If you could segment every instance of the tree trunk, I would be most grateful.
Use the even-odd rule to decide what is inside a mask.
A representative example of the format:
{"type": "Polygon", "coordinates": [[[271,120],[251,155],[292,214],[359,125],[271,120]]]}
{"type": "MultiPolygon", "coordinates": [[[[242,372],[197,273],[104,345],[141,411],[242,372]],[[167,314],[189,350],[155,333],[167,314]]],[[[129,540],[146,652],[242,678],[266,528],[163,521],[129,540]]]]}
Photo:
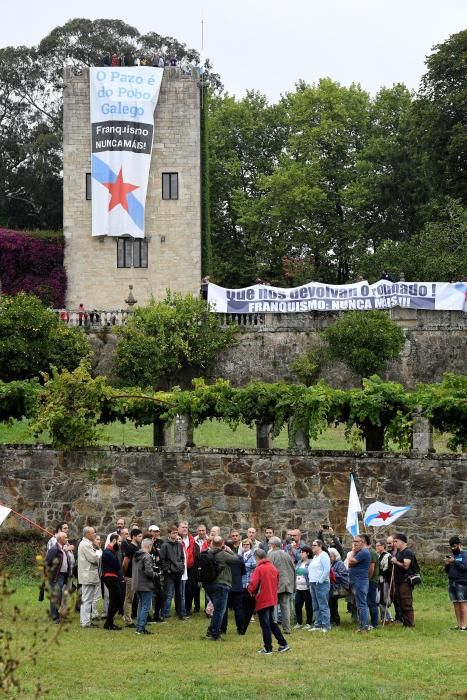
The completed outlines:
{"type": "Polygon", "coordinates": [[[153,422],[153,446],[157,447],[160,446],[164,446],[165,444],[164,426],[164,422],[158,419],[153,422]]]}
{"type": "Polygon", "coordinates": [[[374,425],[368,422],[364,427],[364,432],[366,448],[367,451],[382,451],[384,448],[384,427],[374,425]]]}
{"type": "Polygon", "coordinates": [[[270,432],[272,425],[265,425],[257,423],[256,426],[256,444],[257,448],[264,449],[270,449],[272,446],[272,440],[270,432]]]}

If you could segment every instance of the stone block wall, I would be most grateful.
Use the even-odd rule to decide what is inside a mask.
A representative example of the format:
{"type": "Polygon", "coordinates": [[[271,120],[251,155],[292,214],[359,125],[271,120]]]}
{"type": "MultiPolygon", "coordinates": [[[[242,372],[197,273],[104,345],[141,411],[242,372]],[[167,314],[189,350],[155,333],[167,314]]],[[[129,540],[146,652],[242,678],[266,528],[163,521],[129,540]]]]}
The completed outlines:
{"type": "MultiPolygon", "coordinates": [[[[388,529],[372,533],[383,535],[396,529],[405,532],[421,559],[440,562],[448,538],[454,534],[467,538],[467,455],[428,455],[387,453],[320,452],[316,451],[197,449],[186,450],[143,448],[87,449],[64,453],[45,448],[17,447],[1,447],[0,452],[0,501],[51,529],[58,520],[68,520],[75,537],[84,525],[91,524],[101,533],[107,533],[118,516],[137,521],[143,528],[154,522],[164,528],[181,517],[188,519],[193,528],[199,522],[220,525],[225,535],[232,526],[245,530],[251,523],[261,530],[271,525],[281,537],[289,526],[300,527],[307,538],[314,537],[320,522],[329,521],[349,546],[350,538],[345,532],[350,473],[354,474],[363,508],[376,499],[394,505],[412,505],[412,510],[388,529]]],[[[19,525],[11,515],[5,524],[10,527],[19,525]]]]}
{"type": "MultiPolygon", "coordinates": [[[[228,379],[235,385],[243,385],[254,379],[265,381],[298,381],[292,370],[293,361],[310,348],[314,336],[336,320],[339,314],[331,312],[311,312],[307,314],[265,314],[263,324],[240,327],[236,345],[227,349],[220,354],[211,372],[211,380],[221,376],[228,379]]],[[[413,388],[419,383],[430,383],[440,381],[444,372],[467,373],[467,313],[460,311],[434,311],[394,309],[388,313],[405,331],[406,341],[399,358],[389,364],[387,372],[383,375],[385,379],[399,382],[408,388],[413,388]]],[[[336,362],[322,367],[320,378],[337,388],[348,388],[359,385],[359,379],[344,364],[336,362]]]]}
{"type": "MultiPolygon", "coordinates": [[[[265,314],[263,324],[240,326],[236,344],[219,354],[208,378],[212,382],[218,377],[229,379],[234,386],[242,386],[255,379],[271,382],[282,380],[294,382],[298,380],[292,370],[293,361],[310,348],[313,337],[336,319],[337,314],[313,312],[309,314],[265,314]]],[[[406,341],[399,358],[390,363],[384,378],[402,383],[408,389],[414,388],[419,383],[429,383],[441,381],[444,372],[467,373],[467,314],[459,311],[419,311],[394,309],[390,313],[394,320],[404,329],[406,341]]],[[[101,374],[110,374],[116,339],[110,331],[104,337],[102,333],[90,333],[94,350],[94,372],[101,374]]],[[[340,388],[359,386],[359,379],[343,363],[333,363],[322,368],[321,377],[332,386],[340,388]]],[[[177,378],[177,383],[183,383],[183,378],[177,378]]],[[[186,384],[191,380],[187,376],[186,384]]]]}
{"type": "Polygon", "coordinates": [[[148,241],[148,268],[117,268],[117,238],[104,236],[91,237],[91,201],[86,199],[86,173],[91,172],[90,137],[89,79],[86,69],[81,75],[74,75],[69,68],[65,72],[63,135],[64,161],[64,217],[65,263],[68,280],[66,306],[75,310],[81,302],[88,309],[122,309],[132,283],[134,296],[140,304],[145,304],[151,297],[162,298],[167,288],[183,293],[198,293],[201,273],[200,172],[200,93],[195,73],[188,75],[182,74],[179,68],[169,67],[165,69],[155,116],[154,137],[146,203],[145,236],[148,241]],[[162,200],[162,172],[179,172],[179,200],[162,200]]]}

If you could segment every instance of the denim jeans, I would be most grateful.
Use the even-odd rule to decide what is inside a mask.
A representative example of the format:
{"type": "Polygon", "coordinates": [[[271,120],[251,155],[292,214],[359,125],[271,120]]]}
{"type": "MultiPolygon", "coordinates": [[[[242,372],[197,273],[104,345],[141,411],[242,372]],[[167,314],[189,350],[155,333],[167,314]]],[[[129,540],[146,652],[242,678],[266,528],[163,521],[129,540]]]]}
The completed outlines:
{"type": "Polygon", "coordinates": [[[51,578],[49,582],[50,586],[50,614],[53,621],[60,621],[59,609],[61,604],[62,598],[62,592],[65,582],[65,574],[59,573],[56,582],[51,578]]]}
{"type": "Polygon", "coordinates": [[[257,612],[262,631],[264,648],[268,651],[272,651],[272,636],[273,634],[280,646],[286,646],[287,642],[277,624],[274,620],[273,616],[274,606],[261,609],[257,612]]]}
{"type": "Polygon", "coordinates": [[[357,609],[360,628],[368,628],[368,606],[367,599],[369,587],[369,583],[368,579],[363,581],[357,581],[352,584],[352,590],[354,594],[357,609]]]}
{"type": "Polygon", "coordinates": [[[214,610],[208,630],[209,635],[215,639],[219,639],[221,632],[221,627],[227,607],[228,595],[230,589],[226,586],[213,583],[215,584],[206,584],[205,589],[214,606],[214,610]]]}
{"type": "Polygon", "coordinates": [[[164,576],[163,590],[164,604],[163,613],[164,617],[169,617],[172,599],[175,593],[175,609],[178,617],[184,617],[185,615],[183,593],[183,582],[181,580],[181,574],[169,573],[165,573],[164,576]]]}
{"type": "Polygon", "coordinates": [[[377,582],[369,581],[369,587],[367,597],[367,602],[370,612],[370,618],[371,624],[374,628],[378,627],[379,617],[378,605],[377,600],[378,584],[377,582]]]}
{"type": "Polygon", "coordinates": [[[330,588],[330,582],[328,581],[321,583],[310,583],[310,590],[312,598],[312,603],[315,622],[315,627],[323,628],[328,630],[331,629],[329,603],[328,603],[330,588]]]}
{"type": "Polygon", "coordinates": [[[139,600],[137,615],[136,626],[136,630],[140,632],[144,630],[146,625],[151,605],[153,595],[153,591],[139,591],[137,592],[139,600]]]}

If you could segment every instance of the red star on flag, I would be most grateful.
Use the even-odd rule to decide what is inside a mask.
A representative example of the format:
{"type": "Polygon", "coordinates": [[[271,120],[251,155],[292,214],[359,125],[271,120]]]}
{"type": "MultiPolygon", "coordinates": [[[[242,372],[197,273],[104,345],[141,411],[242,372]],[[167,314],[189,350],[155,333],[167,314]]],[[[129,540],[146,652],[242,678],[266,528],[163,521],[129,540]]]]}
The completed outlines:
{"type": "Polygon", "coordinates": [[[385,521],[391,516],[391,511],[386,511],[388,512],[383,511],[379,511],[379,513],[378,517],[385,521]]]}
{"type": "Polygon", "coordinates": [[[119,204],[128,212],[128,208],[127,195],[140,187],[123,181],[122,169],[121,167],[115,182],[106,182],[102,183],[108,190],[111,195],[111,198],[109,204],[109,211],[119,204]]]}

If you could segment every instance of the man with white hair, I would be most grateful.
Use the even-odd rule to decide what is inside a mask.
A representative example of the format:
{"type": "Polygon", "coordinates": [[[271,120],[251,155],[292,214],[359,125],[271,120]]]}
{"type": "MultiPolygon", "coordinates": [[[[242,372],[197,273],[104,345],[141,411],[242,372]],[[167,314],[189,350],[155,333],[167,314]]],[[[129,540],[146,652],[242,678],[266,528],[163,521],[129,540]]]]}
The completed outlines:
{"type": "Polygon", "coordinates": [[[46,564],[49,581],[50,599],[50,614],[53,622],[59,625],[60,621],[59,609],[62,602],[62,595],[63,589],[71,575],[71,561],[66,550],[67,538],[66,532],[62,531],[57,531],[55,538],[55,544],[50,547],[46,556],[46,564]]]}
{"type": "Polygon", "coordinates": [[[91,621],[92,602],[100,585],[100,580],[98,566],[99,560],[99,556],[94,545],[96,530],[92,527],[88,526],[83,528],[83,537],[78,548],[78,581],[81,586],[80,624],[82,628],[96,627],[97,625],[91,621]]]}
{"type": "Polygon", "coordinates": [[[279,572],[278,595],[278,605],[280,606],[282,626],[283,631],[286,635],[291,633],[290,618],[290,610],[292,595],[295,590],[295,568],[292,559],[288,553],[281,549],[281,540],[277,537],[273,536],[268,540],[269,549],[267,556],[279,572]]]}

